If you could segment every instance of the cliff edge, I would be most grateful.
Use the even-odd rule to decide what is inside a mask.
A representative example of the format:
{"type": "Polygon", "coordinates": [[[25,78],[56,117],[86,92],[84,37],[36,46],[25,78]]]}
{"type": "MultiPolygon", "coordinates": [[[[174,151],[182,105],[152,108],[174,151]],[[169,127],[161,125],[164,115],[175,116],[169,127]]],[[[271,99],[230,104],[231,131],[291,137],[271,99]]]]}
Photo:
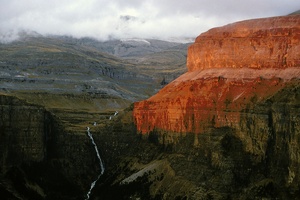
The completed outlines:
{"type": "MultiPolygon", "coordinates": [[[[188,49],[187,66],[188,72],[184,74],[169,84],[156,94],[147,100],[135,103],[134,118],[139,133],[147,134],[154,130],[185,134],[186,133],[202,133],[208,128],[213,127],[236,126],[239,122],[243,113],[248,112],[257,104],[266,101],[288,85],[293,83],[297,85],[300,75],[300,15],[256,19],[243,21],[212,29],[198,36],[195,41],[188,49]]],[[[169,142],[175,142],[171,138],[169,142]]]]}
{"type": "MultiPolygon", "coordinates": [[[[188,72],[184,74],[169,84],[149,99],[134,104],[133,116],[138,132],[150,140],[162,144],[167,149],[177,151],[181,149],[181,144],[188,138],[194,138],[184,147],[201,153],[195,154],[197,159],[208,158],[209,166],[221,174],[220,186],[224,186],[224,180],[228,186],[236,188],[241,187],[241,193],[237,199],[253,199],[261,196],[282,199],[293,199],[300,194],[299,190],[300,172],[300,157],[299,148],[300,134],[300,15],[249,20],[235,23],[213,29],[201,34],[189,48],[187,62],[188,72]],[[230,176],[226,177],[227,172],[231,172],[230,176]]],[[[196,168],[194,174],[200,173],[203,168],[196,168]]],[[[216,176],[212,176],[213,181],[216,176]]],[[[213,184],[210,188],[214,188],[213,184]]]]}

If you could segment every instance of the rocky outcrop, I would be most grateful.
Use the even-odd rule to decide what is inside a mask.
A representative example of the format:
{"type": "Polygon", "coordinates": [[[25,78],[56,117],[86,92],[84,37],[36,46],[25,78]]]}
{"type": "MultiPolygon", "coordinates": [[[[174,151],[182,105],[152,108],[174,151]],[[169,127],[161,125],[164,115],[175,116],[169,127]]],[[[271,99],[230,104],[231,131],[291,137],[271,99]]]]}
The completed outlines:
{"type": "Polygon", "coordinates": [[[96,163],[94,150],[86,134],[85,127],[80,131],[77,127],[77,133],[66,130],[59,119],[53,114],[41,106],[28,103],[15,97],[6,95],[0,95],[0,176],[0,197],[6,199],[75,199],[79,197],[82,199],[88,190],[90,183],[98,173],[99,168],[96,163]]]}
{"type": "Polygon", "coordinates": [[[211,29],[197,37],[195,43],[189,47],[187,62],[188,70],[193,71],[201,69],[216,68],[256,68],[254,69],[278,68],[283,69],[289,67],[299,67],[299,15],[294,16],[269,18],[243,21],[227,25],[223,27],[211,29]]]}
{"type": "Polygon", "coordinates": [[[212,190],[212,198],[246,199],[265,198],[294,199],[299,193],[300,156],[298,148],[300,137],[300,120],[299,116],[300,86],[300,15],[251,20],[230,24],[226,26],[212,29],[200,35],[188,49],[187,72],[166,86],[155,95],[144,101],[135,103],[133,114],[138,133],[151,140],[163,144],[164,148],[188,156],[187,161],[174,161],[171,165],[174,170],[195,183],[200,191],[194,191],[193,195],[205,195],[199,188],[205,191],[212,190]]]}
{"type": "MultiPolygon", "coordinates": [[[[267,100],[246,109],[240,114],[240,121],[231,127],[213,127],[207,128],[201,134],[187,133],[183,136],[178,136],[177,141],[166,145],[159,145],[158,131],[154,131],[149,134],[148,140],[140,140],[138,135],[133,134],[134,129],[131,125],[129,113],[117,119],[105,130],[99,130],[99,137],[97,141],[102,148],[107,168],[106,174],[101,178],[101,183],[97,185],[93,197],[103,199],[130,199],[134,198],[149,199],[297,199],[299,195],[299,153],[298,149],[300,136],[299,135],[300,125],[299,111],[300,92],[299,83],[295,84],[290,84],[267,100]]],[[[165,131],[163,136],[171,136],[170,132],[165,131]]]]}
{"type": "Polygon", "coordinates": [[[300,62],[299,58],[300,38],[300,20],[299,16],[277,17],[244,21],[217,28],[212,29],[198,37],[193,45],[189,46],[187,62],[188,72],[184,74],[168,85],[157,94],[147,100],[135,103],[134,117],[136,122],[138,131],[144,134],[156,129],[180,133],[192,132],[197,134],[202,132],[207,127],[214,127],[231,126],[240,121],[240,112],[271,97],[283,88],[291,81],[300,77],[300,62]]]}
{"type": "Polygon", "coordinates": [[[1,96],[0,101],[1,115],[0,127],[1,147],[1,151],[4,154],[1,154],[2,166],[1,168],[3,173],[7,172],[5,169],[11,165],[18,165],[24,161],[29,162],[39,162],[45,159],[46,155],[46,142],[49,138],[51,134],[51,130],[49,121],[52,119],[49,113],[47,113],[43,107],[27,104],[16,98],[8,96],[1,96]]]}
{"type": "Polygon", "coordinates": [[[205,128],[214,127],[232,126],[240,121],[240,113],[247,108],[251,109],[256,103],[264,101],[286,86],[292,80],[288,77],[296,77],[300,75],[300,71],[296,68],[284,70],[268,70],[238,69],[208,70],[189,72],[183,75],[164,88],[156,95],[145,101],[141,102],[135,104],[135,112],[134,114],[138,130],[142,133],[148,133],[155,129],[182,133],[186,133],[190,132],[198,134],[203,132],[205,128]]]}
{"type": "Polygon", "coordinates": [[[268,173],[266,175],[274,180],[275,183],[281,184],[289,189],[291,193],[299,192],[299,184],[300,172],[299,170],[300,162],[299,158],[300,154],[299,150],[300,128],[300,118],[299,114],[300,110],[299,106],[300,98],[300,81],[291,83],[266,101],[255,106],[254,110],[245,112],[238,124],[234,126],[236,137],[242,139],[244,150],[252,155],[253,157],[252,163],[262,163],[268,173]]]}

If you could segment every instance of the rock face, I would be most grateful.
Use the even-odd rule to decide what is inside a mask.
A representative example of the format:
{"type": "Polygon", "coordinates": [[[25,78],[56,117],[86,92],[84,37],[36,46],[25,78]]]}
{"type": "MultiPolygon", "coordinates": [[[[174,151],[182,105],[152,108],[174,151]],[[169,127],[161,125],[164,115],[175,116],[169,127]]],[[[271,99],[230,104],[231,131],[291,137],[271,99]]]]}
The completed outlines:
{"type": "Polygon", "coordinates": [[[83,198],[89,187],[91,181],[96,176],[99,169],[95,163],[95,153],[93,147],[85,133],[85,127],[81,131],[77,128],[77,134],[66,131],[64,127],[60,125],[59,119],[54,115],[43,107],[38,105],[30,104],[25,101],[12,96],[0,95],[0,175],[0,198],[9,199],[74,199],[79,197],[83,198]]]}
{"type": "Polygon", "coordinates": [[[299,195],[300,165],[299,143],[300,139],[300,94],[300,15],[250,20],[227,25],[223,27],[212,29],[198,37],[193,45],[189,46],[187,62],[188,72],[184,74],[166,86],[159,92],[147,100],[135,103],[133,114],[137,130],[142,135],[161,144],[166,148],[178,153],[184,149],[192,153],[185,154],[191,161],[186,164],[186,170],[173,163],[172,167],[178,173],[187,173],[183,176],[197,183],[201,183],[210,189],[220,192],[222,198],[226,194],[232,195],[232,191],[227,188],[239,188],[239,194],[232,199],[253,199],[261,197],[285,199],[294,198],[299,195]],[[198,175],[190,178],[189,173],[198,175]],[[191,142],[185,143],[188,137],[191,142]]]}
{"type": "Polygon", "coordinates": [[[202,132],[207,127],[214,127],[231,126],[240,121],[241,112],[252,107],[258,102],[262,102],[275,94],[287,85],[300,77],[300,16],[277,17],[244,21],[213,29],[200,35],[196,40],[194,44],[189,47],[187,62],[188,72],[184,74],[165,87],[157,94],[145,101],[135,103],[134,117],[136,122],[138,131],[144,134],[156,129],[181,133],[192,132],[197,134],[202,132]]]}
{"type": "Polygon", "coordinates": [[[194,44],[189,49],[187,63],[189,72],[201,69],[216,68],[256,68],[254,69],[278,68],[282,69],[290,67],[295,67],[299,66],[299,15],[294,16],[269,18],[244,21],[231,24],[226,26],[212,29],[198,36],[194,44]]]}
{"type": "MultiPolygon", "coordinates": [[[[300,91],[299,84],[291,83],[267,100],[252,107],[242,113],[240,117],[240,121],[231,127],[208,128],[201,134],[188,133],[184,136],[178,137],[176,142],[163,145],[159,145],[157,135],[158,131],[152,131],[149,135],[148,140],[138,140],[139,135],[132,133],[134,128],[129,122],[131,117],[130,113],[126,114],[128,119],[116,119],[111,126],[108,126],[108,130],[101,130],[97,141],[103,150],[103,156],[107,165],[106,173],[102,178],[96,189],[93,197],[101,199],[130,199],[134,198],[147,199],[283,199],[298,199],[300,193],[299,188],[299,162],[300,120],[299,113],[300,91]],[[196,140],[198,145],[193,146],[196,140]]],[[[166,138],[171,138],[171,132],[160,132],[166,138]]]]}

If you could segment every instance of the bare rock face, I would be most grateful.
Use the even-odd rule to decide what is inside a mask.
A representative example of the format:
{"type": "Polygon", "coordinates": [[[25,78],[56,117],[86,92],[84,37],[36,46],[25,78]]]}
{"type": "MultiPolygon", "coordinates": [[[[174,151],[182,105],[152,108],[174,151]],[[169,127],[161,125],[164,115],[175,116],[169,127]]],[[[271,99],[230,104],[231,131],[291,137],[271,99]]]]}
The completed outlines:
{"type": "Polygon", "coordinates": [[[45,159],[46,155],[46,146],[45,144],[50,134],[50,129],[49,125],[50,117],[49,113],[47,113],[43,107],[26,104],[20,100],[12,97],[3,95],[0,98],[1,119],[0,124],[1,129],[0,132],[1,143],[0,147],[3,153],[1,156],[2,165],[1,169],[5,172],[5,169],[11,165],[17,165],[25,161],[28,162],[40,162],[45,159]],[[42,132],[43,134],[39,134],[42,132]]]}
{"type": "MultiPolygon", "coordinates": [[[[169,84],[158,93],[149,99],[144,101],[135,103],[134,116],[138,131],[145,134],[155,130],[160,130],[179,133],[202,133],[205,128],[213,127],[234,126],[240,121],[241,112],[251,108],[256,104],[264,101],[271,97],[291,82],[296,81],[300,76],[300,16],[292,16],[268,18],[243,21],[212,29],[200,35],[196,40],[194,44],[189,47],[187,62],[188,72],[169,84]]],[[[164,142],[168,140],[174,141],[169,137],[164,142]]]]}
{"type": "Polygon", "coordinates": [[[194,136],[193,142],[189,144],[189,149],[197,149],[204,152],[199,157],[207,157],[212,167],[224,173],[224,181],[227,180],[225,174],[230,171],[234,173],[228,176],[228,185],[240,184],[245,183],[242,196],[246,196],[257,195],[262,192],[266,196],[273,194],[276,198],[282,194],[274,192],[280,190],[285,191],[282,199],[293,198],[299,194],[300,166],[299,142],[300,138],[300,34],[300,15],[243,21],[212,29],[198,37],[193,45],[189,46],[187,62],[188,72],[184,74],[169,84],[156,94],[147,100],[135,103],[133,113],[134,119],[138,132],[149,138],[153,138],[166,147],[180,148],[180,144],[188,137],[194,136]],[[266,191],[271,187],[273,191],[266,191]],[[262,187],[264,191],[260,191],[262,187]]]}
{"type": "Polygon", "coordinates": [[[214,68],[253,68],[255,69],[278,68],[282,69],[290,67],[298,67],[300,62],[299,41],[300,34],[299,15],[294,16],[269,18],[243,21],[227,25],[223,27],[212,29],[198,36],[194,44],[189,47],[187,63],[189,72],[201,69],[214,68]]]}
{"type": "Polygon", "coordinates": [[[300,70],[295,68],[282,70],[278,75],[279,70],[267,70],[239,69],[205,70],[186,73],[163,89],[156,95],[145,101],[141,102],[135,104],[135,118],[137,125],[139,131],[144,134],[156,129],[181,133],[188,133],[190,132],[198,134],[203,132],[205,128],[216,127],[232,126],[238,123],[240,119],[241,112],[248,108],[252,108],[256,103],[264,101],[286,86],[288,82],[296,80],[284,79],[288,76],[293,77],[300,75],[300,70]]]}
{"type": "MultiPolygon", "coordinates": [[[[72,199],[76,197],[83,197],[89,186],[90,182],[93,178],[99,169],[94,165],[94,150],[88,138],[85,134],[76,134],[67,130],[59,123],[59,119],[52,113],[41,106],[29,103],[16,97],[0,94],[0,187],[0,196],[5,199],[72,199]]],[[[85,129],[81,131],[85,133],[85,129]]]]}

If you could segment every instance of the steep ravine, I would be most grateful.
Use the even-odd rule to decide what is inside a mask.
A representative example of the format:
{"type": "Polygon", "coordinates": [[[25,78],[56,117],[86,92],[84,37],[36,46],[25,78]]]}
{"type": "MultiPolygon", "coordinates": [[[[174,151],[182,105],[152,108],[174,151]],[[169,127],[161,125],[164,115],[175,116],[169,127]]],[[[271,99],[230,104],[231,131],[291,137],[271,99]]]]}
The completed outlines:
{"type": "Polygon", "coordinates": [[[93,147],[84,130],[76,132],[72,131],[67,131],[60,119],[48,111],[43,107],[37,105],[31,104],[12,96],[0,95],[0,132],[1,166],[0,170],[1,174],[0,189],[1,198],[14,199],[83,199],[89,188],[91,182],[97,175],[99,166],[95,165],[96,162],[93,147]]]}
{"type": "Polygon", "coordinates": [[[299,170],[300,112],[300,93],[299,82],[289,85],[261,103],[254,105],[242,111],[241,121],[236,126],[212,127],[208,128],[201,134],[196,135],[191,133],[179,135],[176,143],[161,144],[159,140],[161,132],[152,132],[147,136],[133,134],[135,129],[131,122],[130,111],[123,114],[105,129],[99,130],[95,136],[97,144],[101,147],[107,168],[105,173],[98,183],[92,195],[93,199],[130,199],[134,198],[147,199],[296,199],[300,196],[299,181],[299,170]]]}
{"type": "MultiPolygon", "coordinates": [[[[180,136],[177,143],[160,144],[156,132],[152,132],[148,137],[137,134],[132,117],[132,107],[120,112],[103,126],[92,126],[93,137],[106,167],[105,172],[100,178],[90,195],[90,199],[239,199],[297,199],[300,193],[299,188],[299,128],[300,120],[299,111],[300,93],[299,84],[291,84],[266,100],[245,110],[239,125],[232,127],[209,128],[202,134],[196,135],[189,133],[180,136]]],[[[1,96],[1,153],[1,183],[0,188],[1,196],[10,199],[84,199],[92,181],[98,176],[101,170],[96,156],[94,147],[86,133],[86,129],[67,131],[56,117],[40,106],[29,104],[14,97],[1,96]],[[30,130],[30,133],[36,133],[36,137],[19,137],[27,133],[23,130],[30,130]],[[27,151],[21,151],[22,147],[30,146],[27,151]],[[30,139],[39,142],[30,142],[30,139]],[[46,139],[44,133],[48,133],[46,139]]]]}
{"type": "Polygon", "coordinates": [[[300,133],[299,40],[299,16],[274,18],[250,20],[211,30],[199,36],[189,50],[188,61],[188,72],[165,87],[156,95],[142,102],[138,102],[111,118],[117,112],[104,110],[98,113],[92,113],[92,107],[81,108],[89,102],[95,102],[96,107],[103,102],[108,102],[112,99],[90,101],[89,96],[77,97],[68,108],[57,105],[53,99],[43,106],[30,103],[26,96],[34,99],[40,94],[20,96],[22,100],[12,96],[0,95],[0,177],[0,196],[9,199],[84,199],[95,178],[99,177],[92,191],[89,195],[89,199],[245,199],[300,199],[300,153],[299,149],[300,133]],[[95,120],[93,131],[93,142],[98,146],[92,145],[86,130],[95,120]],[[105,164],[105,174],[99,164],[99,156],[105,164]],[[57,107],[49,109],[48,104],[57,107]]]}
{"type": "Polygon", "coordinates": [[[167,85],[155,95],[146,100],[134,103],[133,117],[138,131],[143,137],[161,144],[167,150],[183,152],[182,157],[186,157],[193,163],[182,161],[171,163],[171,167],[176,173],[194,183],[196,188],[203,188],[202,192],[195,191],[199,195],[211,190],[212,199],[251,199],[260,198],[294,199],[299,196],[299,113],[299,96],[300,64],[299,59],[300,31],[300,15],[294,15],[241,21],[212,29],[199,35],[194,42],[188,49],[187,65],[188,71],[167,85]],[[194,152],[193,156],[186,152],[194,152]]]}

